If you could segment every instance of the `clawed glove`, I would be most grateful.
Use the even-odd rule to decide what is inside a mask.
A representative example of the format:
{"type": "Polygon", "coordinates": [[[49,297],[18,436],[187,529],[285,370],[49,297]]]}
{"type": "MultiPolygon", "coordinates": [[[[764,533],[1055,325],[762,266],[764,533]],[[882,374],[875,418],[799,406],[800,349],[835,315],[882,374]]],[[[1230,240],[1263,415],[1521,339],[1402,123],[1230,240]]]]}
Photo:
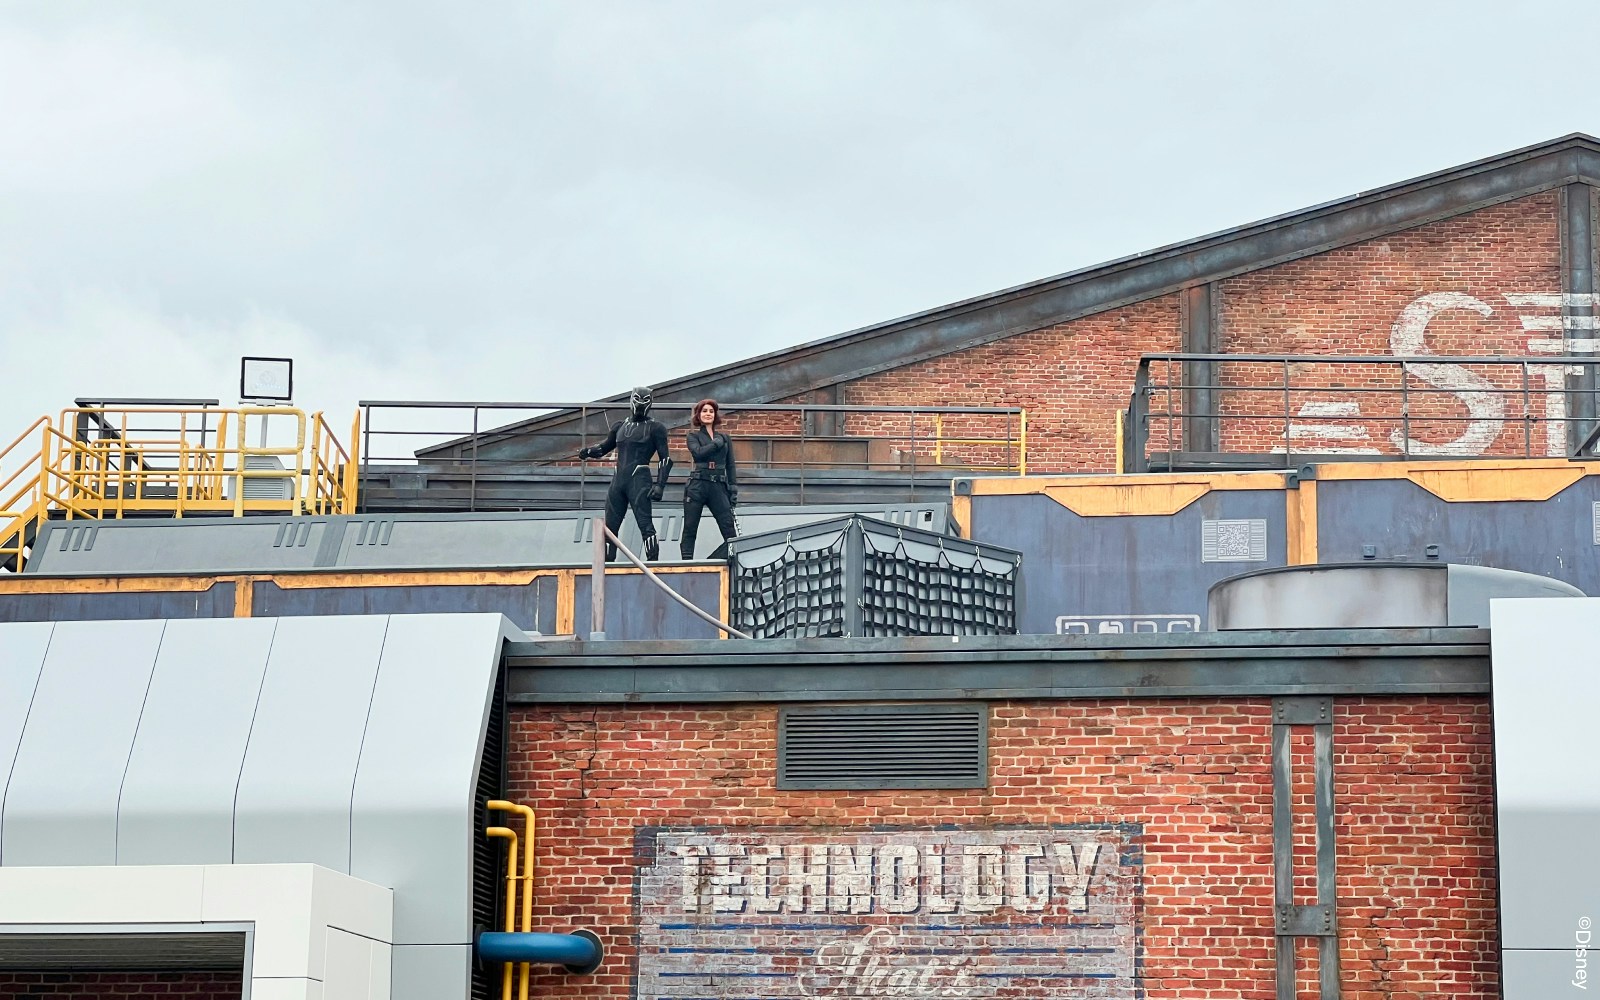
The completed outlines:
{"type": "Polygon", "coordinates": [[[578,453],[579,457],[584,460],[599,458],[598,448],[592,447],[583,447],[578,453]]]}
{"type": "Polygon", "coordinates": [[[738,490],[730,487],[728,491],[728,497],[730,506],[736,506],[738,503],[738,490]]]}
{"type": "Polygon", "coordinates": [[[653,502],[661,502],[664,498],[664,488],[657,486],[651,489],[650,495],[653,502]]]}

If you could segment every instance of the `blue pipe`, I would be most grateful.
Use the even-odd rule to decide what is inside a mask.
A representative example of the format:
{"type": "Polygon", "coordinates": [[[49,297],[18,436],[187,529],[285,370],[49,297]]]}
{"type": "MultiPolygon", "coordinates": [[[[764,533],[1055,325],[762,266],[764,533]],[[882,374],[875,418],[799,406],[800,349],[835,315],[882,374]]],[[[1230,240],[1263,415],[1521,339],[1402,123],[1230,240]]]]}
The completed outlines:
{"type": "Polygon", "coordinates": [[[598,937],[587,931],[578,931],[571,934],[539,933],[483,932],[477,936],[476,951],[480,961],[497,962],[559,964],[576,974],[588,974],[598,967],[603,956],[603,949],[598,937]]]}

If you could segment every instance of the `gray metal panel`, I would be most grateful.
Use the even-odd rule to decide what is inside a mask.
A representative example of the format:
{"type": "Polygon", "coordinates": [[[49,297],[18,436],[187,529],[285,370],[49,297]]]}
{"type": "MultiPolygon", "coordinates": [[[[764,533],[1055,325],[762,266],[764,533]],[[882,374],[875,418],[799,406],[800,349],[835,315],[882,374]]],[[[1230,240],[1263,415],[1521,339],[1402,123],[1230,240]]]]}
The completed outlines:
{"type": "Polygon", "coordinates": [[[27,574],[126,575],[169,573],[221,573],[246,568],[255,571],[307,569],[326,564],[318,559],[327,531],[336,530],[331,517],[276,518],[254,517],[108,520],[91,522],[46,522],[27,565],[27,574]]]}
{"type": "MultiPolygon", "coordinates": [[[[669,599],[643,574],[606,574],[605,611],[607,637],[614,639],[716,639],[718,631],[669,599]]],[[[713,616],[721,617],[721,573],[712,567],[703,572],[661,574],[660,578],[676,592],[713,616]]],[[[585,635],[591,631],[592,605],[591,579],[587,573],[575,577],[575,633],[585,635]]]]}
{"type": "Polygon", "coordinates": [[[279,619],[243,764],[235,807],[235,863],[314,862],[344,874],[350,871],[350,798],[388,621],[386,617],[305,617],[279,619]]]}
{"type": "Polygon", "coordinates": [[[1544,576],[1490,567],[1453,564],[1447,568],[1448,626],[1467,626],[1488,627],[1490,619],[1491,600],[1500,598],[1583,597],[1584,593],[1572,585],[1544,576]]]}
{"type": "Polygon", "coordinates": [[[394,889],[394,943],[399,944],[469,944],[472,940],[472,873],[474,838],[481,836],[474,813],[475,783],[503,640],[515,636],[500,614],[395,616],[390,620],[357,773],[351,808],[351,875],[394,889]]]}
{"type": "Polygon", "coordinates": [[[0,624],[0,864],[4,864],[4,802],[8,785],[28,714],[54,627],[51,623],[0,624]]]}
{"type": "MultiPolygon", "coordinates": [[[[473,960],[470,946],[450,945],[395,945],[391,952],[391,1000],[440,1000],[446,998],[466,997],[470,988],[471,967],[473,960]]],[[[536,974],[547,967],[535,966],[536,974]]]]}
{"type": "Polygon", "coordinates": [[[1578,958],[1573,945],[1563,949],[1538,951],[1505,949],[1502,954],[1501,983],[1501,1000],[1575,1000],[1589,996],[1596,985],[1595,978],[1600,975],[1600,955],[1591,950],[1583,958],[1586,977],[1581,987],[1577,985],[1578,958]]]}
{"type": "Polygon", "coordinates": [[[1397,628],[1446,626],[1447,622],[1448,567],[1436,564],[1358,564],[1285,567],[1242,574],[1212,586],[1209,596],[1208,623],[1211,629],[1397,628]]]}
{"type": "MultiPolygon", "coordinates": [[[[530,511],[513,513],[423,513],[287,518],[224,518],[140,519],[51,523],[27,569],[30,575],[73,575],[208,574],[329,569],[417,569],[506,568],[588,565],[592,554],[591,522],[600,511],[530,511]]],[[[778,530],[854,513],[864,513],[907,526],[944,533],[951,529],[948,503],[906,504],[868,504],[743,507],[737,513],[742,533],[778,530]]],[[[679,503],[657,503],[655,520],[666,554],[675,557],[684,519],[679,503]]],[[[706,558],[721,542],[720,533],[707,515],[697,541],[696,558],[706,558]]],[[[639,537],[630,517],[621,533],[624,543],[638,551],[639,537]]]]}
{"type": "MultiPolygon", "coordinates": [[[[1592,849],[1600,823],[1600,802],[1564,810],[1522,806],[1514,799],[1509,803],[1497,803],[1502,948],[1574,948],[1574,935],[1585,917],[1593,921],[1600,912],[1600,871],[1591,863],[1563,863],[1560,859],[1579,856],[1572,851],[1592,849]]],[[[1591,736],[1573,739],[1574,753],[1595,749],[1597,741],[1591,736]]],[[[1569,775],[1574,784],[1595,784],[1591,778],[1569,775]]],[[[1497,788],[1506,781],[1497,761],[1497,788]]],[[[1596,954],[1595,976],[1600,979],[1600,951],[1596,954]]],[[[1498,746],[1499,693],[1495,691],[1498,746]]],[[[1496,680],[1501,677],[1496,663],[1496,680]]]]}
{"type": "Polygon", "coordinates": [[[43,665],[5,799],[2,853],[7,866],[108,865],[116,863],[116,805],[166,622],[78,622],[57,624],[43,665]]]}
{"type": "Polygon", "coordinates": [[[1600,703],[1600,671],[1595,670],[1600,642],[1600,597],[1495,601],[1491,605],[1491,632],[1496,790],[1499,842],[1502,947],[1509,949],[1561,949],[1570,957],[1580,922],[1600,917],[1600,870],[1588,861],[1600,823],[1600,781],[1595,781],[1590,763],[1600,757],[1600,732],[1593,723],[1594,706],[1600,703]]]}
{"type": "Polygon", "coordinates": [[[1201,622],[1205,614],[1209,586],[1238,572],[1238,563],[1202,563],[1202,520],[1265,520],[1267,531],[1266,565],[1281,566],[1287,562],[1285,507],[1281,490],[1212,491],[1172,515],[1082,517],[1044,495],[973,496],[970,538],[1025,552],[1019,578],[1017,628],[1021,634],[1055,634],[1060,617],[1156,618],[1170,621],[1184,615],[1201,622]]]}
{"type": "Polygon", "coordinates": [[[233,614],[235,584],[220,580],[204,591],[179,590],[147,592],[11,593],[0,597],[0,622],[28,622],[134,620],[229,617],[233,614]]]}
{"type": "Polygon", "coordinates": [[[554,633],[558,582],[553,576],[540,577],[525,585],[471,583],[463,572],[461,582],[392,586],[371,586],[281,587],[271,581],[257,581],[253,589],[253,612],[259,616],[356,615],[387,614],[478,613],[489,612],[506,615],[521,629],[549,634],[554,633]]]}
{"type": "Polygon", "coordinates": [[[277,622],[271,619],[218,619],[168,622],[123,783],[117,814],[117,864],[226,864],[232,862],[234,797],[277,622]]]}
{"type": "Polygon", "coordinates": [[[1421,560],[1428,545],[1437,545],[1440,561],[1490,566],[1547,576],[1570,584],[1587,594],[1600,594],[1600,564],[1594,544],[1594,503],[1600,500],[1600,477],[1588,476],[1547,500],[1446,502],[1407,480],[1327,480],[1317,483],[1318,559],[1324,562],[1348,562],[1363,559],[1362,545],[1372,545],[1379,560],[1403,556],[1421,560]]]}

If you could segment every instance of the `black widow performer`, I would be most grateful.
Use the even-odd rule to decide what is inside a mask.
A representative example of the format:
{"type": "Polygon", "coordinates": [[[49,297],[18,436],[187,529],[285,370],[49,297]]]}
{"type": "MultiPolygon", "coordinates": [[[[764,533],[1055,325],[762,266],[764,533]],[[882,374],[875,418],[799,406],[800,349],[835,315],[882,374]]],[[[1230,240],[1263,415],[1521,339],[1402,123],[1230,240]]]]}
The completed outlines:
{"type": "MultiPolygon", "coordinates": [[[[662,500],[672,461],[668,456],[668,440],[665,425],[649,416],[652,400],[651,387],[635,387],[630,395],[630,417],[614,424],[604,442],[580,450],[579,457],[583,459],[597,459],[615,449],[617,453],[615,472],[607,493],[604,524],[615,534],[619,529],[627,510],[631,508],[644,543],[645,558],[652,561],[659,558],[659,543],[653,520],[651,500],[662,500]],[[653,482],[650,473],[650,462],[659,455],[660,462],[653,482]]],[[[605,560],[610,561],[616,557],[615,544],[608,539],[605,546],[605,560]]]]}
{"type": "Polygon", "coordinates": [[[681,540],[682,559],[692,559],[703,509],[708,505],[725,542],[736,535],[733,507],[737,502],[737,479],[730,437],[717,429],[722,423],[719,406],[713,399],[705,399],[696,404],[686,443],[695,463],[684,492],[684,524],[681,540]]]}

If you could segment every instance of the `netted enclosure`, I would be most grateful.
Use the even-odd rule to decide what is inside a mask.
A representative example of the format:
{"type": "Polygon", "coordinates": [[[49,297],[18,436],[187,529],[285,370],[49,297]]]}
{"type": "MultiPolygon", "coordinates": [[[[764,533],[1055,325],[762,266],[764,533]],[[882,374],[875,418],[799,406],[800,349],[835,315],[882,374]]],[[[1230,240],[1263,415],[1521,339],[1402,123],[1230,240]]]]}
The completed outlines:
{"type": "Polygon", "coordinates": [[[729,545],[732,570],[730,613],[733,626],[757,638],[1015,634],[1020,552],[854,514],[796,528],[738,537],[729,545]]]}

